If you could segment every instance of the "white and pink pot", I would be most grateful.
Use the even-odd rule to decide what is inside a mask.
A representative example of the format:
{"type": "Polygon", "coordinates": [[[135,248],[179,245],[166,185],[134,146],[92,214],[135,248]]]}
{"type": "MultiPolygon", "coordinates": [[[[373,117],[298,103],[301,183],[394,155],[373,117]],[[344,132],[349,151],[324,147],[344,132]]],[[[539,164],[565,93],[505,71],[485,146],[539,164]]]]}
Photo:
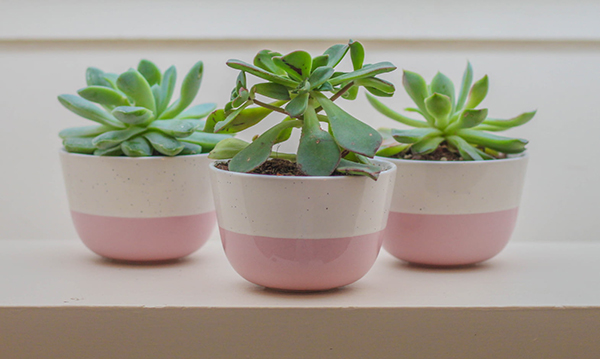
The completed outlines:
{"type": "Polygon", "coordinates": [[[60,155],[72,218],[79,237],[89,249],[104,257],[128,261],[161,261],[182,258],[198,250],[208,239],[215,226],[216,220],[208,172],[209,159],[206,154],[189,156],[132,158],[126,157],[104,157],[69,153],[61,149],[60,155]]]}
{"type": "Polygon", "coordinates": [[[365,275],[373,265],[381,248],[384,230],[386,226],[396,170],[395,166],[385,161],[373,161],[384,169],[377,181],[364,177],[337,176],[333,177],[295,177],[271,176],[231,172],[211,166],[211,178],[220,232],[225,254],[233,267],[244,279],[261,286],[284,290],[309,291],[326,290],[351,284],[365,275]]]}
{"type": "Polygon", "coordinates": [[[384,247],[389,253],[402,260],[417,264],[444,266],[451,266],[472,264],[484,261],[497,255],[507,244],[515,227],[526,170],[528,155],[522,155],[511,158],[489,161],[475,161],[453,162],[388,159],[398,167],[395,189],[391,206],[388,225],[385,234],[384,247]]]}

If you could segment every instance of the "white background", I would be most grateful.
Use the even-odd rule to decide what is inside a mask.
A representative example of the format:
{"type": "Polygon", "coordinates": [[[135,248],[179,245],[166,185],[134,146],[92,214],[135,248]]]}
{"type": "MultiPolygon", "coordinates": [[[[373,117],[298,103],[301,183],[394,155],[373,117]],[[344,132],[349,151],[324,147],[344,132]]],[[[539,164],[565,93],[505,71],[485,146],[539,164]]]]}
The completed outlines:
{"type": "MultiPolygon", "coordinates": [[[[398,85],[397,95],[385,102],[397,110],[411,105],[400,84],[402,68],[421,73],[428,81],[439,69],[458,83],[468,58],[474,66],[476,78],[489,74],[491,87],[485,106],[493,117],[508,117],[537,108],[539,113],[532,122],[509,133],[530,140],[530,163],[515,241],[600,241],[600,227],[597,223],[600,212],[600,165],[598,139],[600,131],[599,91],[600,77],[600,2],[583,0],[565,1],[522,0],[484,1],[334,1],[273,2],[265,1],[147,1],[128,0],[95,2],[66,0],[52,1],[0,0],[0,103],[2,110],[0,180],[0,239],[75,239],[76,235],[70,221],[57,153],[61,143],[56,133],[64,127],[91,124],[67,111],[55,100],[58,94],[71,93],[85,86],[84,73],[87,66],[95,66],[111,72],[121,72],[136,65],[140,58],[152,59],[163,69],[173,64],[177,66],[180,80],[195,61],[204,60],[205,76],[197,102],[215,102],[221,106],[227,101],[237,73],[224,65],[228,58],[237,58],[250,62],[257,51],[268,48],[282,52],[305,48],[316,56],[332,44],[347,41],[349,37],[362,41],[366,48],[368,62],[391,61],[400,69],[385,77],[398,85]]],[[[375,127],[396,125],[371,109],[362,94],[354,103],[342,103],[346,109],[375,127]]],[[[241,137],[248,139],[260,129],[252,129],[241,137]]],[[[277,120],[267,118],[265,126],[277,120]]]]}

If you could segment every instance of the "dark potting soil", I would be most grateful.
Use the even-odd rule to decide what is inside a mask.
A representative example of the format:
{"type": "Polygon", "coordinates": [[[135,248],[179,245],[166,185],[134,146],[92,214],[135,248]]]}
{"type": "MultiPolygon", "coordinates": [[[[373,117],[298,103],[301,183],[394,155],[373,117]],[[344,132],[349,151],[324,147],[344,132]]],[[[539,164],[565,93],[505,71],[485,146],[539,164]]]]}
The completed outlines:
{"type": "MultiPolygon", "coordinates": [[[[412,154],[410,150],[397,154],[394,158],[414,160],[435,161],[462,161],[464,160],[459,152],[455,152],[448,147],[446,143],[442,143],[434,152],[427,154],[412,154]]],[[[506,155],[502,154],[503,155],[496,158],[506,158],[506,155]]]]}
{"type": "MultiPolygon", "coordinates": [[[[307,176],[300,169],[298,165],[294,162],[288,160],[277,158],[273,158],[268,160],[258,167],[249,173],[261,174],[265,175],[284,176],[307,176]]],[[[228,162],[219,162],[214,165],[218,168],[224,170],[228,170],[228,162]]]]}

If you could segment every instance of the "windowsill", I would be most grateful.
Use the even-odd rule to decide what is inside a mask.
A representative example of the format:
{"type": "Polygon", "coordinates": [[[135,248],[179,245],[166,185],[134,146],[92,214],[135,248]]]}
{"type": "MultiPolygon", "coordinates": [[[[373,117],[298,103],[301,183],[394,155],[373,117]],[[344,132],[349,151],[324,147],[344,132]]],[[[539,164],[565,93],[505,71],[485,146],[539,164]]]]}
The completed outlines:
{"type": "MultiPolygon", "coordinates": [[[[116,325],[130,336],[145,333],[140,343],[150,341],[160,348],[163,339],[169,342],[169,335],[176,335],[187,350],[192,350],[197,341],[188,342],[176,328],[187,328],[190,339],[209,329],[201,323],[212,323],[210,332],[216,339],[204,343],[204,348],[216,349],[231,339],[259,340],[270,332],[280,336],[282,350],[298,345],[305,346],[313,333],[320,332],[322,344],[367,340],[365,335],[378,333],[378,339],[369,339],[372,350],[393,350],[400,342],[384,344],[376,341],[402,334],[407,337],[438,336],[437,346],[448,340],[455,344],[448,356],[466,352],[457,351],[487,340],[501,350],[508,350],[503,342],[522,332],[539,338],[539,342],[512,343],[512,350],[520,346],[532,353],[528,358],[540,357],[554,346],[566,350],[576,344],[579,351],[600,350],[600,344],[590,338],[600,335],[600,244],[512,243],[496,258],[477,266],[445,270],[407,266],[383,251],[374,267],[363,279],[345,288],[321,293],[284,293],[260,288],[239,277],[228,264],[218,239],[213,237],[206,246],[185,260],[159,265],[129,265],[106,261],[96,256],[77,241],[0,241],[0,330],[11,328],[7,335],[0,335],[0,347],[25,355],[35,349],[22,347],[15,339],[26,335],[49,346],[61,345],[61,355],[68,355],[71,344],[65,345],[51,328],[59,327],[74,335],[84,327],[93,332],[100,330],[110,343],[102,347],[109,353],[113,344],[116,351],[124,345],[109,328],[116,325]],[[155,338],[138,329],[149,326],[158,331],[155,338]],[[478,338],[465,337],[464,331],[474,334],[488,332],[491,336],[478,338]],[[285,334],[300,336],[290,343],[285,334]],[[106,328],[101,331],[96,314],[106,328]],[[256,328],[249,332],[240,328],[256,328]],[[554,335],[562,336],[558,343],[554,335]]],[[[436,345],[426,345],[420,349],[423,354],[435,349],[436,345]]],[[[263,350],[276,350],[276,346],[263,348],[254,352],[269,355],[263,350]]],[[[40,343],[37,349],[49,349],[40,343]]],[[[230,353],[222,347],[220,353],[230,353]]]]}

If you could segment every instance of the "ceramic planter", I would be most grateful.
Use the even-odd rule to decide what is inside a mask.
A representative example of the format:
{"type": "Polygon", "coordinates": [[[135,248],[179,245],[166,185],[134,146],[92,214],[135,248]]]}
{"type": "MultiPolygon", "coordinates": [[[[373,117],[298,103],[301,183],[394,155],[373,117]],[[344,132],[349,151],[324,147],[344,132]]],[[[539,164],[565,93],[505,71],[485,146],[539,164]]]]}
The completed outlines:
{"type": "Polygon", "coordinates": [[[236,173],[218,169],[211,164],[211,178],[221,238],[226,255],[233,268],[245,279],[258,285],[277,289],[306,291],[325,290],[347,285],[356,281],[366,274],[377,258],[382,242],[383,231],[386,225],[396,169],[394,165],[384,161],[375,161],[383,169],[377,182],[365,177],[336,176],[332,177],[289,177],[236,173]]]}
{"type": "Polygon", "coordinates": [[[126,157],[104,157],[69,153],[61,149],[60,155],[72,218],[78,234],[86,246],[99,255],[113,259],[131,261],[160,261],[184,257],[199,249],[208,239],[215,226],[216,218],[208,173],[209,160],[206,154],[189,156],[132,158],[126,157]]]}
{"type": "Polygon", "coordinates": [[[421,161],[390,159],[398,168],[395,189],[391,206],[388,226],[385,233],[384,248],[399,259],[418,264],[448,266],[463,265],[477,263],[493,257],[505,247],[510,238],[515,227],[528,159],[525,154],[513,158],[489,161],[444,162],[440,161],[421,161]]]}

